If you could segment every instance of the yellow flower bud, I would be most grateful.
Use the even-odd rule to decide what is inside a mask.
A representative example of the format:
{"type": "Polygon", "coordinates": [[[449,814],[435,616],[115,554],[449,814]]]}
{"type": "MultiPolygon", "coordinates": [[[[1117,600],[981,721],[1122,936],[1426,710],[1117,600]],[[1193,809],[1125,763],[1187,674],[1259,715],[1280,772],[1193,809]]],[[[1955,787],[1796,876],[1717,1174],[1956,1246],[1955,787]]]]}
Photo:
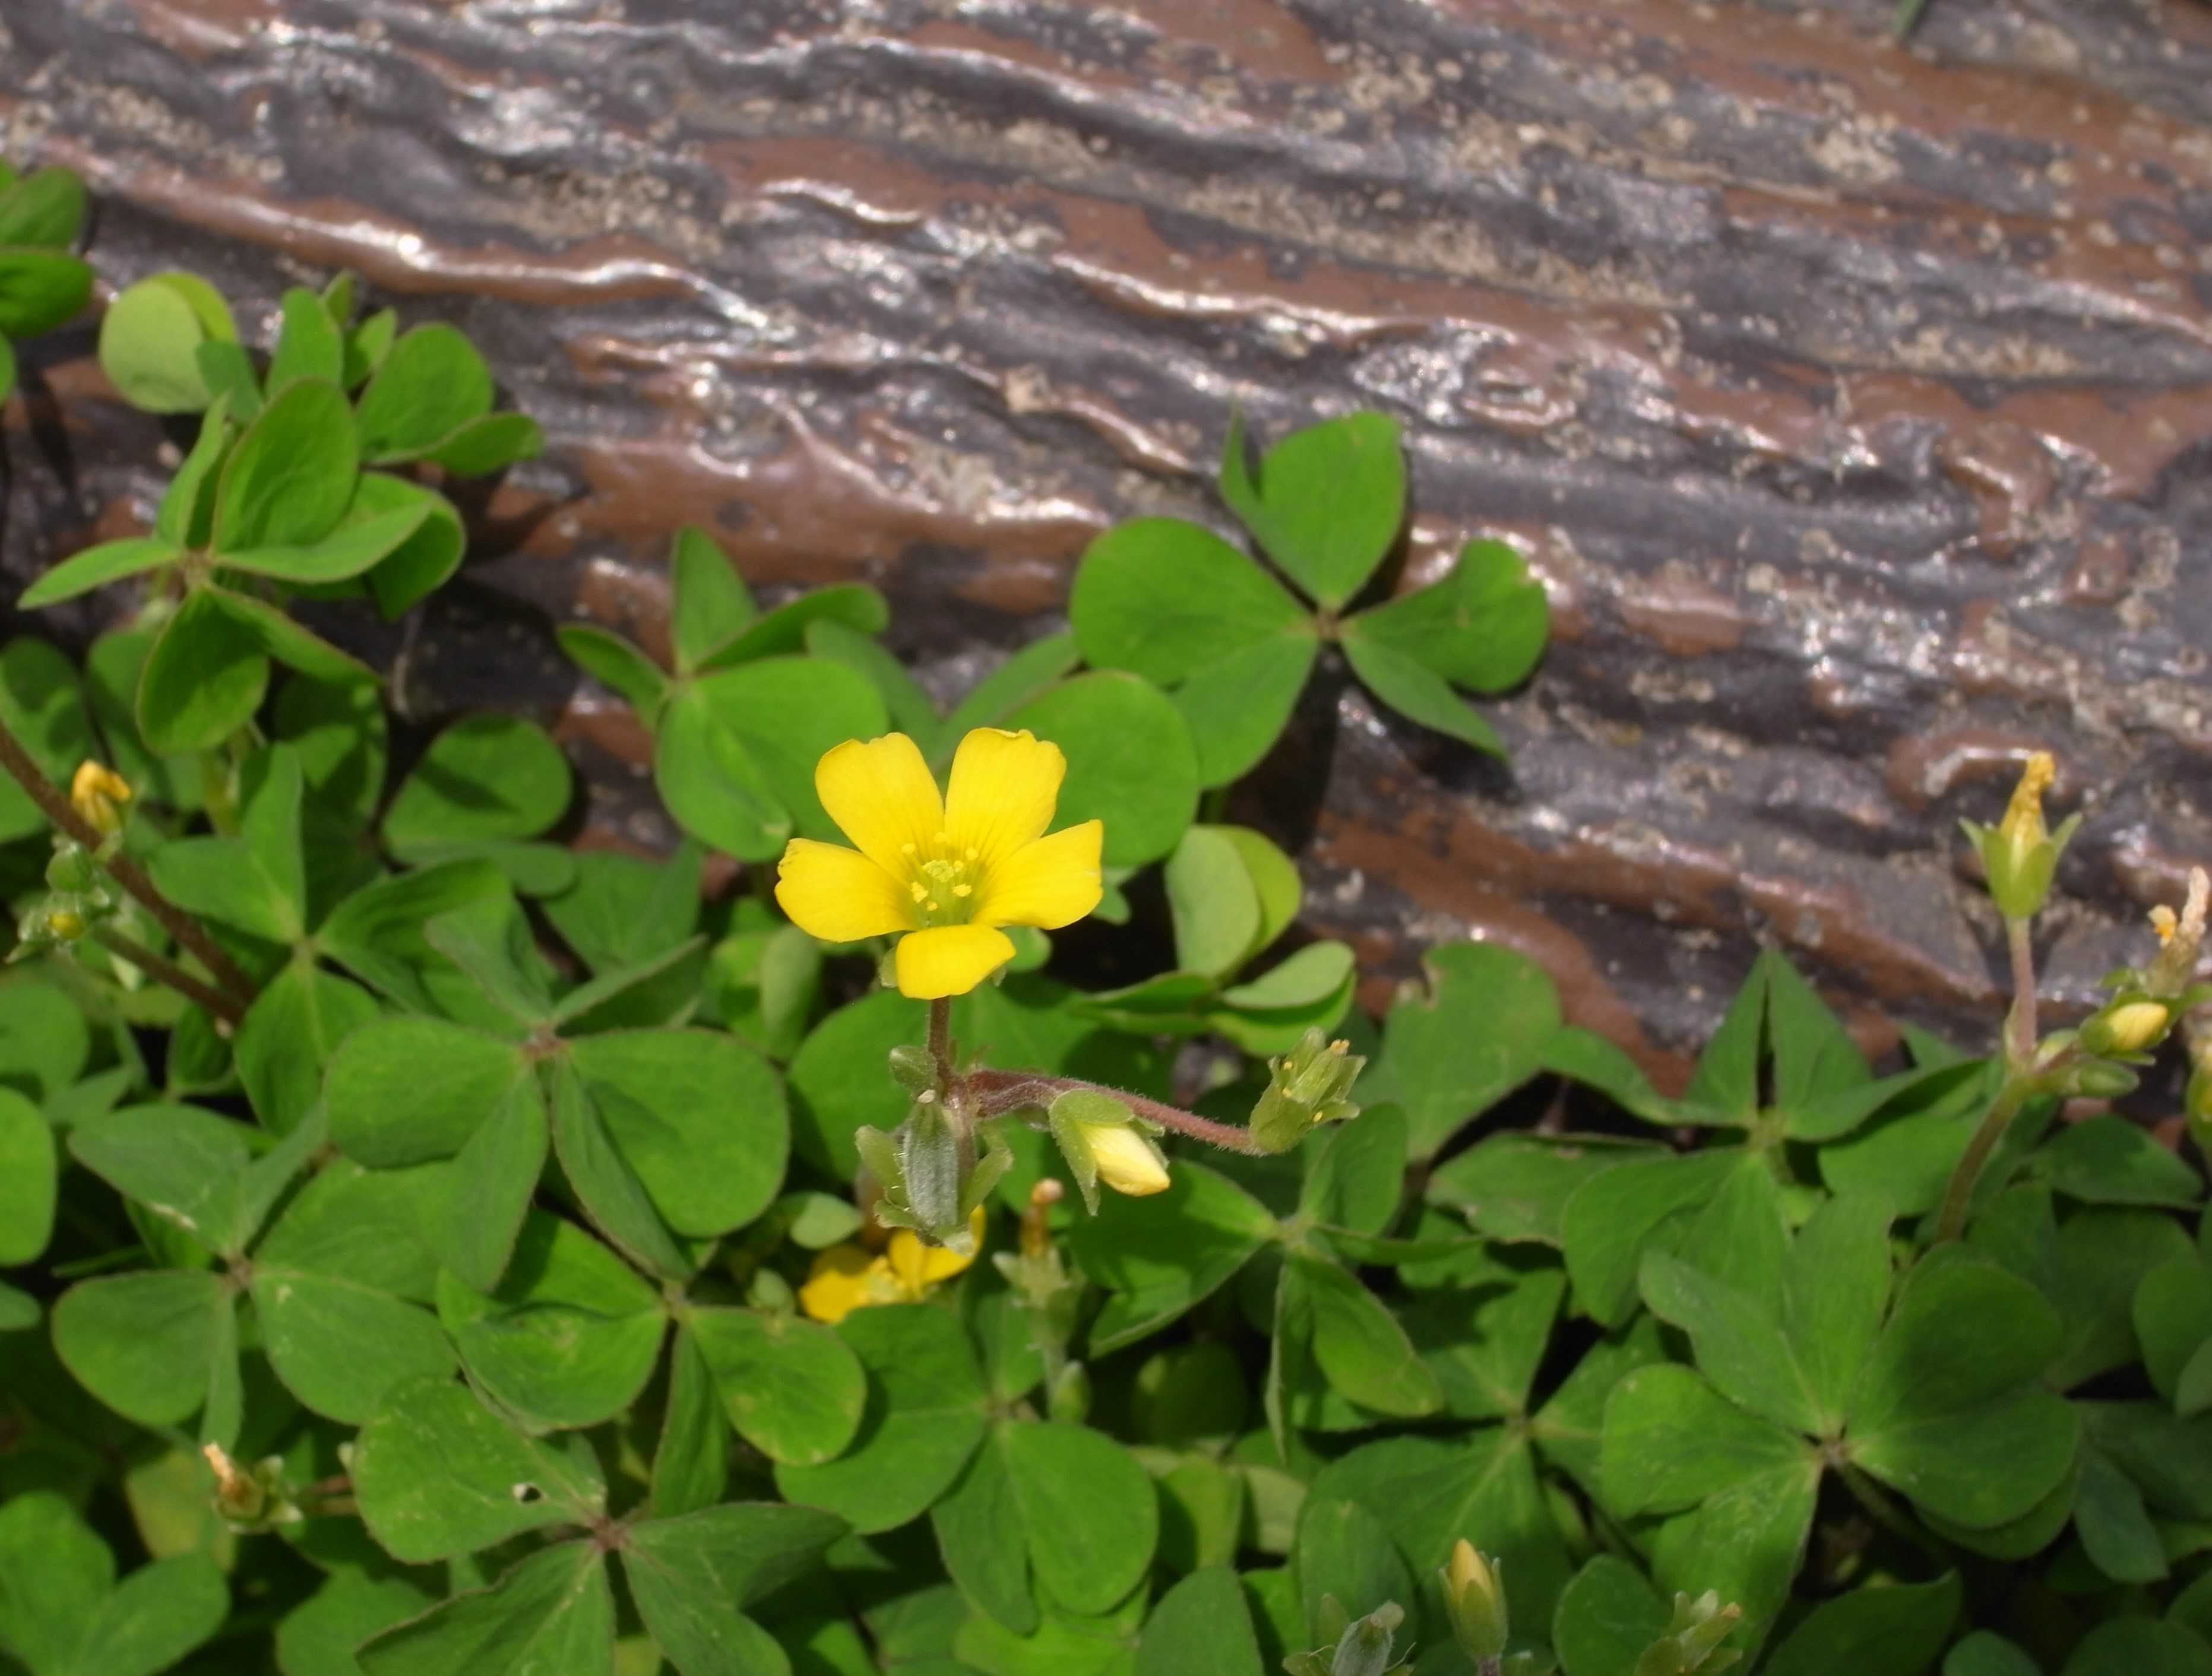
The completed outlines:
{"type": "Polygon", "coordinates": [[[70,801],[81,817],[104,837],[120,831],[123,823],[123,806],[133,799],[132,788],[120,775],[100,762],[89,759],[81,762],[72,779],[70,801]]]}
{"type": "Polygon", "coordinates": [[[1081,1125],[1079,1129],[1096,1165],[1099,1179],[1119,1192],[1133,1196],[1146,1196],[1164,1191],[1171,1181],[1164,1161],[1148,1139],[1129,1125],[1081,1125]]]}
{"type": "Polygon", "coordinates": [[[2100,1054],[2132,1054],[2144,1051],[2158,1042],[2167,1027],[2168,1009],[2158,1002],[2144,1000],[2123,1004],[2095,1017],[2083,1028],[2081,1040],[2090,1051],[2100,1054]]]}
{"type": "Polygon", "coordinates": [[[1455,1638],[1467,1657],[1479,1666],[1504,1654],[1509,1634],[1507,1605],[1495,1564],[1463,1537],[1455,1543],[1443,1573],[1443,1592],[1455,1638]]]}

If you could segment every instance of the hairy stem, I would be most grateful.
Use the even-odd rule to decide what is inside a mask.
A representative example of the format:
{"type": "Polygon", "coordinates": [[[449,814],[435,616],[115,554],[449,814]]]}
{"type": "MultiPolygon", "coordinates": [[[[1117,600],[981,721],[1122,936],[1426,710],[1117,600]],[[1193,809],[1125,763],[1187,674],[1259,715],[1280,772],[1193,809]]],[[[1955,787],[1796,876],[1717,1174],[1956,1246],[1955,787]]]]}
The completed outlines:
{"type": "Polygon", "coordinates": [[[99,859],[122,888],[138,901],[182,947],[196,956],[241,1009],[255,997],[254,985],[195,920],[167,900],[137,862],[122,853],[100,857],[103,835],[82,817],[58,788],[53,786],[4,722],[0,720],[0,766],[27,792],[52,825],[99,859]]]}
{"type": "Polygon", "coordinates": [[[2039,1079],[2023,1072],[2009,1072],[1959,1160],[1946,1187],[1934,1240],[1939,1245],[1959,1238],[1963,1233],[1976,1187],[1990,1157],[2014,1119],[2037,1090],[2039,1079]]]}
{"type": "Polygon", "coordinates": [[[1213,1121],[1134,1093],[1079,1079],[1024,1072],[978,1069],[964,1078],[963,1087],[980,1119],[1000,1116],[1028,1106],[1047,1107],[1058,1094],[1078,1090],[1098,1093],[1125,1103],[1137,1114],[1175,1132],[1228,1151],[1258,1156],[1263,1153],[1243,1127],[1213,1121]]]}
{"type": "Polygon", "coordinates": [[[90,933],[94,941],[233,1027],[242,1022],[245,1009],[231,996],[208,985],[181,967],[108,926],[94,926],[90,933]]]}
{"type": "Polygon", "coordinates": [[[950,1089],[955,1081],[950,1023],[951,1001],[945,997],[930,1000],[927,1025],[927,1048],[933,1059],[940,1084],[950,1089]]]}

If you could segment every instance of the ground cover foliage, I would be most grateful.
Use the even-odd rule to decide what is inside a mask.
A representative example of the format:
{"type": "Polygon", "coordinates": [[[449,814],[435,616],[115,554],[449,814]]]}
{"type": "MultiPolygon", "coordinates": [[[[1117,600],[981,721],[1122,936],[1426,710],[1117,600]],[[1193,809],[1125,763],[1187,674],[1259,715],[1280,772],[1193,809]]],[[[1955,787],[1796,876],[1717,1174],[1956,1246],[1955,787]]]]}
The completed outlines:
{"type": "MultiPolygon", "coordinates": [[[[1900,1065],[1877,1067],[1783,956],[1762,955],[1679,1096],[1565,1017],[1544,971],[1503,946],[1444,944],[1377,1020],[1356,1011],[1353,951],[1302,930],[1297,870],[1267,835],[1219,819],[1221,791],[1264,759],[1310,681],[1354,678],[1411,722],[1497,752],[1476,696],[1529,679],[1546,638],[1545,598],[1508,545],[1472,542],[1442,580],[1389,595],[1409,485],[1387,416],[1335,416],[1253,452],[1237,427],[1224,440],[1220,528],[1147,518],[1102,534],[1074,575],[1065,632],[1035,640],[945,711],[883,646],[886,602],[865,585],[817,587],[764,609],[706,531],[672,531],[667,657],[589,624],[561,628],[562,648],[650,730],[654,783],[686,841],[664,859],[572,849],[573,770],[535,722],[497,712],[399,723],[370,671],[294,609],[401,616],[455,577],[469,538],[445,485],[498,472],[543,446],[461,332],[373,309],[349,278],[289,292],[264,343],[199,279],[161,273],[119,291],[102,317],[100,361],[125,398],[179,426],[181,462],[145,534],[70,556],[24,591],[25,611],[107,588],[111,626],[76,656],[27,632],[0,646],[0,864],[20,929],[0,996],[0,1667],[48,1676],[281,1671],[287,1676],[1359,1676],[1388,1670],[1650,1676],[1701,1670],[2007,1676],[2212,1673],[2212,1248],[2197,1166],[2212,1078],[2185,1095],[2198,1140],[2179,1153],[2110,1109],[2193,1005],[2203,896],[2161,917],[2096,1016],[2047,1031],[2036,1017],[2032,930],[2070,828],[2044,825],[2040,759],[2000,820],[1968,832],[2006,926],[2020,998],[1992,1043],[1908,1038],[1900,1065]],[[1089,927],[1002,914],[1011,959],[940,994],[907,993],[890,934],[823,941],[778,909],[775,869],[799,845],[860,844],[823,757],[895,732],[954,790],[975,731],[1056,744],[1054,824],[1100,823],[1089,927]],[[1151,976],[1097,988],[1084,944],[1105,937],[1151,976]],[[702,890],[712,854],[744,863],[737,890],[702,890]]],[[[87,306],[82,187],[52,170],[0,173],[0,391],[27,341],[87,306]]]]}

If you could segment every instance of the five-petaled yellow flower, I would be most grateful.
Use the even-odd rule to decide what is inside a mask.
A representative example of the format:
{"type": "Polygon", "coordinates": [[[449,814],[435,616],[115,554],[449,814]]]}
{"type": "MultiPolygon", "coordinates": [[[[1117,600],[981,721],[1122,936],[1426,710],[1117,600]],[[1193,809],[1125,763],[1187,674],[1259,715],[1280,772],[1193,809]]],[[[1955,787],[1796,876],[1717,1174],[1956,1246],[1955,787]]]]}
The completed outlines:
{"type": "Polygon", "coordinates": [[[1023,731],[974,729],[960,742],[943,797],[914,740],[901,733],[839,744],[821,757],[815,786],[823,807],[855,848],[793,838],[780,862],[776,898],[793,921],[813,936],[835,943],[902,932],[894,954],[898,988],[909,998],[938,999],[967,993],[1015,955],[1002,926],[1057,929],[1091,913],[1101,899],[1101,822],[1093,818],[1047,836],[1066,766],[1060,748],[1023,731]]]}
{"type": "MultiPolygon", "coordinates": [[[[874,1254],[856,1242],[842,1243],[819,1252],[813,1260],[808,1280],[798,1290],[801,1308],[813,1319],[833,1325],[855,1309],[890,1303],[921,1302],[941,1283],[959,1274],[972,1264],[975,1254],[961,1255],[945,1247],[925,1245],[913,1231],[902,1229],[891,1232],[885,1252],[874,1254]]],[[[970,1234],[979,1249],[984,1231],[984,1214],[980,1205],[970,1218],[970,1234]]]]}

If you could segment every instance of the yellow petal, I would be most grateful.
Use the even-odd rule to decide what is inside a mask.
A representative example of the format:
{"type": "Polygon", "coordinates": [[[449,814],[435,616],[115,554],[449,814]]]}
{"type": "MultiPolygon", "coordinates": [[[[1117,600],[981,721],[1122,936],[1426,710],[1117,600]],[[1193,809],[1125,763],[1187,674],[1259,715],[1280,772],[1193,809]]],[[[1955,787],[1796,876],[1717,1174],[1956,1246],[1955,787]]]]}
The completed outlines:
{"type": "Polygon", "coordinates": [[[834,1324],[854,1309],[869,1303],[869,1269],[878,1260],[859,1245],[841,1244],[819,1252],[812,1261],[809,1278],[799,1290],[799,1300],[805,1314],[816,1321],[834,1324]]]}
{"type": "MultiPolygon", "coordinates": [[[[945,1247],[927,1244],[910,1230],[900,1230],[891,1234],[887,1257],[903,1296],[919,1302],[934,1285],[963,1272],[974,1260],[974,1250],[964,1256],[945,1247]]],[[[985,1227],[987,1216],[980,1205],[971,1213],[969,1227],[971,1243],[979,1249],[985,1227]]]]}
{"type": "Polygon", "coordinates": [[[1002,932],[992,927],[971,924],[936,927],[911,932],[901,938],[896,948],[896,969],[900,993],[912,999],[938,999],[967,993],[1014,956],[1015,947],[1002,932]]]}
{"type": "Polygon", "coordinates": [[[956,856],[975,849],[980,866],[987,872],[1022,847],[1041,837],[1050,823],[1066,770],[1066,757],[1056,744],[1039,741],[1025,730],[1017,732],[987,728],[970,731],[960,744],[952,765],[945,805],[946,826],[956,856]]]}
{"type": "Polygon", "coordinates": [[[945,825],[945,811],[938,788],[915,741],[902,734],[890,734],[869,741],[849,740],[831,749],[817,762],[815,787],[826,812],[863,854],[896,877],[905,878],[915,855],[924,853],[945,825]]]}
{"type": "Polygon", "coordinates": [[[920,1301],[925,1295],[927,1247],[911,1230],[902,1229],[892,1231],[885,1256],[902,1296],[908,1301],[920,1301]]]}
{"type": "Polygon", "coordinates": [[[1158,1153],[1147,1139],[1133,1128],[1124,1125],[1083,1126],[1086,1140],[1100,1180],[1120,1192],[1131,1196],[1145,1196],[1162,1192],[1171,1183],[1169,1173],[1158,1153]]]}
{"type": "Polygon", "coordinates": [[[811,935],[834,943],[909,930],[915,925],[909,892],[884,868],[858,851],[805,839],[791,840],[778,866],[777,901],[795,924],[811,935]]]}
{"type": "Polygon", "coordinates": [[[1097,908],[1102,897],[1101,857],[1103,823],[1095,818],[1026,844],[1000,861],[985,877],[975,918],[985,925],[1020,925],[1054,930],[1085,916],[1097,908]]]}

